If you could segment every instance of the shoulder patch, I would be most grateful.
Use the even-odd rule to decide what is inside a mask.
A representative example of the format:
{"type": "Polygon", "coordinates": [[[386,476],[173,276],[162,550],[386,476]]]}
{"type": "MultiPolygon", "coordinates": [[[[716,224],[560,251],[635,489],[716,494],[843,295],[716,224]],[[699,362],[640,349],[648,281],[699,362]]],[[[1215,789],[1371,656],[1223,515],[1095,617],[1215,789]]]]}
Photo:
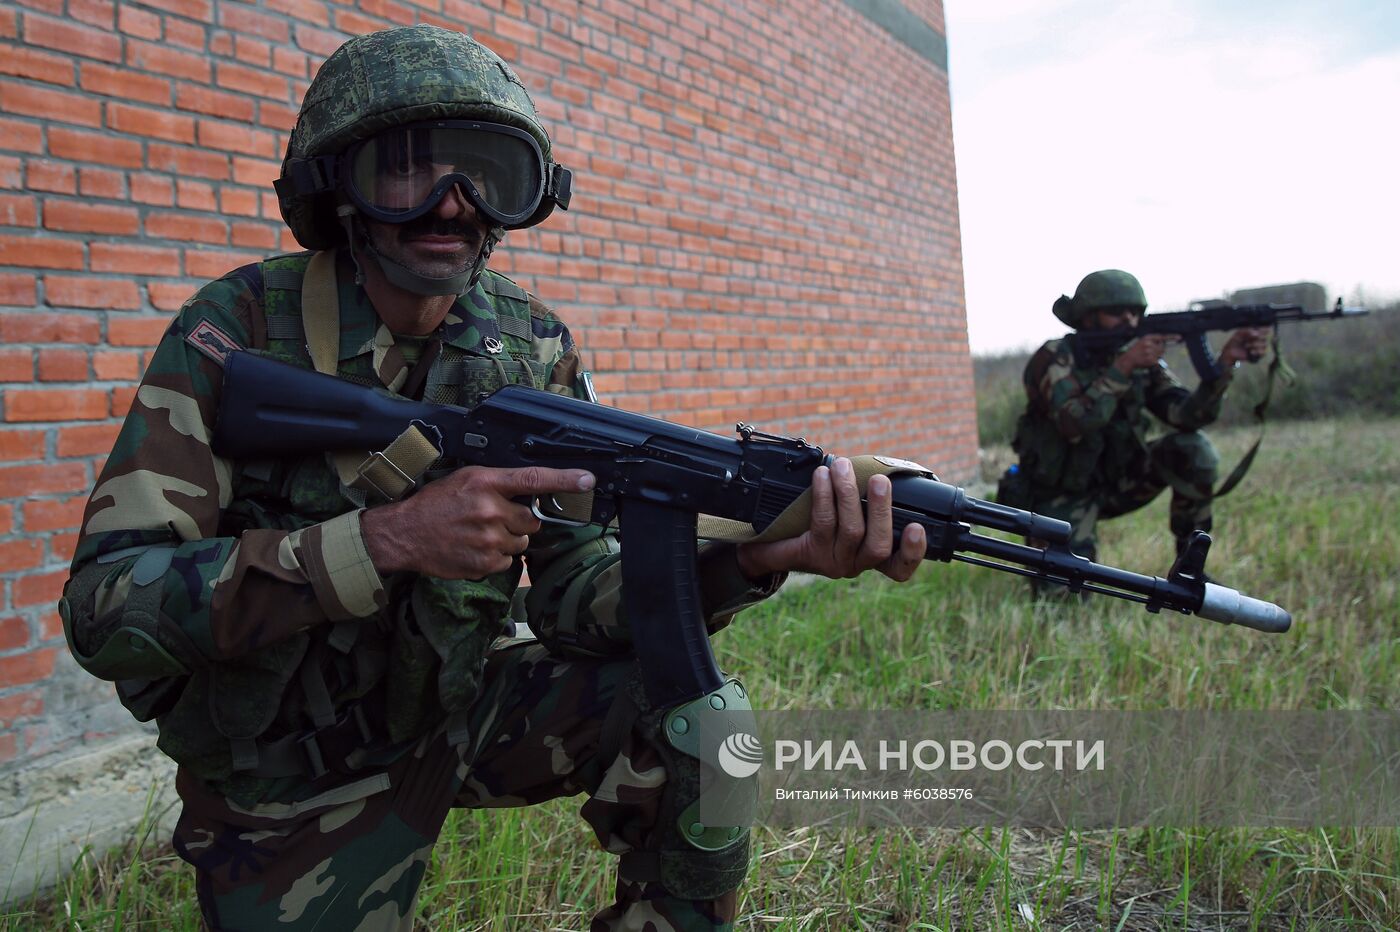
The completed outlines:
{"type": "Polygon", "coordinates": [[[244,347],[208,320],[203,320],[185,338],[187,343],[222,367],[226,356],[231,352],[241,351],[244,347]]]}

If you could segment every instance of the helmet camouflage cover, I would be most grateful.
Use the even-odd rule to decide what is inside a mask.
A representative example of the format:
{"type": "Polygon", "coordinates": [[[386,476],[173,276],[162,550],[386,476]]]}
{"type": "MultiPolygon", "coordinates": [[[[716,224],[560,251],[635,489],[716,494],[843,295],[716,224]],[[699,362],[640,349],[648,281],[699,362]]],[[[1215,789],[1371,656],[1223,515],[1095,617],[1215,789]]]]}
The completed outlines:
{"type": "Polygon", "coordinates": [[[1072,298],[1062,295],[1054,304],[1053,311],[1056,317],[1069,326],[1077,328],[1082,324],[1086,315],[1093,310],[1124,307],[1145,310],[1147,303],[1143,289],[1136,277],[1122,270],[1110,269],[1092,272],[1081,280],[1072,298]]]}
{"type": "MultiPolygon", "coordinates": [[[[428,120],[463,119],[510,125],[531,134],[547,162],[550,158],[551,144],[520,78],[494,52],[462,33],[425,24],[386,30],[350,38],[323,63],[309,87],[290,137],[282,168],[282,178],[287,179],[292,161],[339,153],[352,144],[393,126],[428,120]]],[[[343,242],[344,234],[336,218],[334,194],[303,196],[279,189],[279,203],[284,218],[299,243],[307,249],[327,249],[343,242]]]]}

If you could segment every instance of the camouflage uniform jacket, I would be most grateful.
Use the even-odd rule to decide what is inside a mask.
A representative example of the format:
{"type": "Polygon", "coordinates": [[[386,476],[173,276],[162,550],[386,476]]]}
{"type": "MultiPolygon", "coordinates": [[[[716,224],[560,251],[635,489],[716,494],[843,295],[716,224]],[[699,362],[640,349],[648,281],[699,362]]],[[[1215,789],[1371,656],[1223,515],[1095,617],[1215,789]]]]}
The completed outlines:
{"type": "MultiPolygon", "coordinates": [[[[363,761],[380,764],[476,697],[485,653],[503,630],[522,565],[480,581],[449,581],[403,573],[382,579],[367,556],[353,493],[343,488],[325,455],[248,463],[216,457],[208,446],[220,396],[222,355],[247,346],[311,369],[300,314],[300,281],[310,254],[271,258],[206,285],[183,307],[158,345],[89,502],[61,609],[73,654],[88,671],[115,682],[120,699],[139,720],[157,719],[161,750],[219,791],[248,802],[295,793],[302,780],[262,778],[249,769],[258,744],[322,728],[358,701],[377,710],[381,727],[363,761]]],[[[455,306],[439,331],[442,348],[425,381],[425,399],[469,405],[507,381],[579,395],[580,355],[567,329],[553,313],[509,280],[489,271],[455,306]]],[[[616,536],[596,528],[547,528],[534,536],[526,556],[533,582],[526,601],[531,626],[551,648],[587,653],[616,653],[627,649],[616,536]]],[[[343,255],[337,268],[340,303],[339,376],[396,390],[404,384],[412,354],[379,320],[343,255]]],[[[701,548],[702,596],[713,630],[776,587],[753,588],[741,577],[730,545],[701,548]]]]}
{"type": "Polygon", "coordinates": [[[1218,379],[1201,383],[1194,392],[1183,387],[1163,360],[1158,366],[1124,375],[1106,358],[1101,365],[1078,367],[1068,337],[1046,342],[1029,360],[1022,376],[1029,404],[1020,420],[1013,444],[1033,486],[1041,492],[1082,492],[1128,476],[1137,476],[1147,469],[1146,438],[1151,425],[1148,411],[1178,430],[1194,431],[1213,422],[1219,416],[1220,406],[1232,377],[1229,369],[1218,379]]]}

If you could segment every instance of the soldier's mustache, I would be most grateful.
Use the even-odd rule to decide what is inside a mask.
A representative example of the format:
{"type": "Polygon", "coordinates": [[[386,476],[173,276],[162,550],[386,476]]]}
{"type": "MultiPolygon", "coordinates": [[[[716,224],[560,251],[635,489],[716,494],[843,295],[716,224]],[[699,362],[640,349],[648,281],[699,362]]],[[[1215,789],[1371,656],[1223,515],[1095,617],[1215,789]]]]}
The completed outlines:
{"type": "Polygon", "coordinates": [[[428,217],[403,224],[400,228],[398,239],[402,241],[424,235],[447,236],[458,237],[470,244],[480,238],[480,232],[476,227],[458,220],[435,217],[428,217]]]}

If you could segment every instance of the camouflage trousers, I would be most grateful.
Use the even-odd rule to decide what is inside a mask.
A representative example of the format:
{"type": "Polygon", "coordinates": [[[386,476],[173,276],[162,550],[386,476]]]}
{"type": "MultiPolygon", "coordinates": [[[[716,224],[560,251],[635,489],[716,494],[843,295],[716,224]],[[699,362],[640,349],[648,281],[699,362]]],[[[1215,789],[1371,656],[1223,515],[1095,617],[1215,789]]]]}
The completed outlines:
{"type": "Polygon", "coordinates": [[[1168,486],[1172,489],[1169,524],[1179,552],[1193,530],[1209,531],[1212,525],[1213,491],[1219,467],[1218,453],[1208,438],[1200,432],[1177,432],[1168,434],[1148,444],[1147,471],[1139,475],[1120,477],[1116,482],[1081,492],[1056,494],[1053,490],[1037,490],[1032,510],[1071,523],[1071,551],[1097,562],[1097,521],[1126,514],[1149,504],[1168,486]]]}
{"type": "MultiPolygon", "coordinates": [[[[606,714],[635,669],[632,662],[558,658],[535,642],[494,650],[488,658],[481,695],[465,716],[440,727],[384,771],[323,777],[300,802],[240,806],[181,771],[176,783],[184,806],[174,834],[176,851],[195,868],[200,906],[209,928],[249,930],[412,930],[417,892],[449,808],[517,807],[587,792],[581,812],[604,849],[620,855],[655,850],[666,771],[660,755],[638,725],[621,738],[620,751],[613,760],[601,760],[598,753],[606,714]],[[455,747],[447,737],[459,730],[470,736],[455,747]]],[[[612,904],[594,916],[590,931],[631,930],[677,931],[731,929],[738,898],[733,890],[709,900],[678,900],[650,878],[628,879],[624,858],[612,904]]]]}

